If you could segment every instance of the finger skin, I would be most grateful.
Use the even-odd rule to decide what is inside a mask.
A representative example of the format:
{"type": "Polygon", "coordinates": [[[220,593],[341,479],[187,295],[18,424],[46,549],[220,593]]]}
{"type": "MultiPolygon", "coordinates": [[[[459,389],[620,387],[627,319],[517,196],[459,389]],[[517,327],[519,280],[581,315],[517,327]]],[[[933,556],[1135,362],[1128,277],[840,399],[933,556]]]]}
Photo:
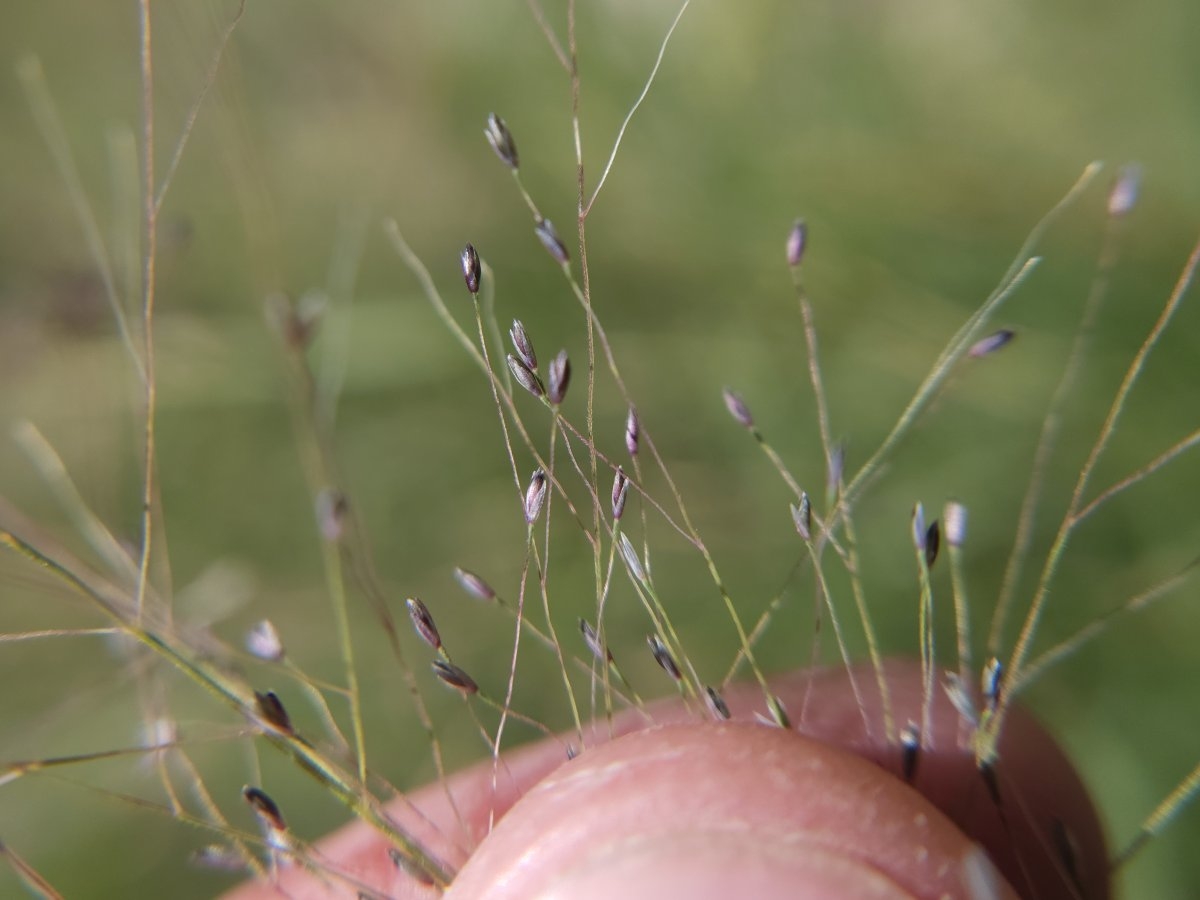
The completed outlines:
{"type": "MultiPolygon", "coordinates": [[[[522,815],[523,797],[552,773],[562,779],[599,761],[620,768],[620,759],[599,754],[631,752],[605,745],[610,738],[638,731],[628,769],[641,773],[639,757],[658,758],[682,738],[666,726],[684,723],[719,737],[728,754],[723,763],[694,756],[690,769],[654,771],[652,780],[662,808],[685,806],[700,784],[726,783],[734,812],[748,816],[781,814],[769,824],[794,852],[784,853],[764,838],[757,857],[725,836],[719,850],[699,813],[691,817],[695,833],[673,826],[674,842],[661,834],[648,835],[644,845],[656,851],[609,858],[609,868],[648,885],[676,884],[686,876],[717,884],[683,860],[718,862],[728,871],[770,879],[786,875],[795,897],[799,878],[842,878],[843,896],[942,896],[912,892],[922,885],[897,879],[909,870],[882,867],[874,856],[847,856],[834,850],[835,843],[885,849],[864,841],[862,811],[844,803],[822,820],[828,841],[814,843],[804,838],[804,803],[794,796],[777,811],[752,782],[730,790],[731,771],[771,783],[779,764],[820,767],[830,776],[797,788],[801,795],[835,798],[868,789],[879,809],[906,812],[910,823],[921,817],[931,831],[890,835],[912,857],[926,856],[932,870],[953,871],[962,897],[962,856],[973,843],[981,843],[1020,897],[1108,899],[1106,844],[1090,799],[1068,760],[1033,718],[1015,708],[1005,726],[992,789],[979,773],[968,750],[960,748],[958,715],[940,693],[934,700],[934,731],[919,754],[911,785],[904,783],[900,748],[886,740],[874,674],[861,667],[853,671],[796,672],[772,684],[804,739],[770,726],[750,725],[766,708],[757,686],[733,685],[724,696],[740,726],[733,731],[678,703],[658,705],[650,718],[631,712],[586,734],[586,751],[568,764],[563,743],[550,740],[506,755],[498,770],[488,761],[414,793],[390,808],[397,821],[451,869],[463,869],[452,896],[503,896],[475,879],[474,870],[523,854],[551,870],[578,858],[545,851],[556,837],[544,827],[531,848],[492,850],[509,824],[484,841],[491,821],[500,821],[520,799],[513,816],[522,815]],[[849,891],[850,879],[864,879],[864,865],[901,894],[881,894],[849,891]],[[947,842],[938,822],[944,816],[960,833],[958,843],[947,842]],[[771,742],[794,739],[785,752],[771,742]],[[787,870],[775,872],[771,858],[787,870]]],[[[396,869],[379,834],[353,823],[316,845],[321,862],[380,893],[403,900],[436,895],[396,869]]],[[[246,884],[228,896],[234,900],[287,896],[295,898],[355,897],[357,887],[335,878],[320,880],[289,868],[276,885],[246,884]]],[[[599,815],[632,831],[647,819],[635,803],[605,813],[639,791],[642,774],[595,798],[574,819],[587,825],[599,815]]],[[[921,677],[913,664],[895,660],[886,666],[893,720],[921,720],[921,677]]],[[[539,787],[527,803],[554,794],[539,787]]],[[[586,896],[583,882],[565,896],[586,896]]],[[[812,895],[830,897],[830,881],[812,895]]],[[[605,866],[585,870],[603,877],[605,866]]]]}
{"type": "Polygon", "coordinates": [[[510,811],[459,874],[447,898],[490,898],[496,900],[621,897],[633,900],[678,896],[715,899],[739,896],[787,899],[801,890],[814,897],[966,897],[961,862],[973,848],[970,840],[918,793],[865,759],[793,732],[751,723],[669,725],[631,734],[593,750],[542,780],[510,811]]]}

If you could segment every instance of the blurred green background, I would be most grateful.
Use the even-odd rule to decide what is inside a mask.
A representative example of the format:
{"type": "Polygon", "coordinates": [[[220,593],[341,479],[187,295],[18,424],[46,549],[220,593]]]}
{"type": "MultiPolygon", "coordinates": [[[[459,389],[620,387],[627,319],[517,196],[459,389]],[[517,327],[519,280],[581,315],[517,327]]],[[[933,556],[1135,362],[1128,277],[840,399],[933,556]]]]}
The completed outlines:
{"type": "MultiPolygon", "coordinates": [[[[800,325],[782,249],[794,216],[810,223],[806,283],[816,306],[835,433],[846,440],[851,471],[875,448],[948,337],[997,282],[1031,226],[1093,159],[1143,164],[1144,198],[1124,228],[1109,298],[1051,473],[1036,545],[1043,552],[1113,389],[1183,266],[1200,216],[1200,73],[1195,53],[1200,7],[1188,2],[970,4],[922,2],[696,3],[686,14],[588,223],[592,291],[634,395],[747,619],[784,587],[789,600],[762,646],[772,670],[806,662],[811,639],[809,582],[788,576],[798,553],[784,486],[721,405],[721,386],[736,386],[803,485],[824,480],[800,325]]],[[[455,564],[478,570],[511,597],[521,571],[524,533],[487,385],[440,324],[382,234],[381,220],[394,216],[465,323],[469,312],[456,255],[469,239],[495,270],[499,319],[523,318],[544,359],[565,345],[578,373],[567,414],[582,422],[583,328],[579,309],[532,233],[526,208],[480,134],[488,111],[503,114],[518,139],[526,185],[572,247],[575,189],[569,83],[524,3],[252,0],[231,42],[163,210],[159,265],[160,466],[173,587],[183,616],[236,645],[252,622],[271,616],[297,663],[316,676],[341,679],[314,528],[291,424],[285,366],[261,313],[268,292],[331,291],[331,310],[313,360],[345,378],[335,438],[347,485],[370,531],[380,573],[399,615],[405,594],[425,597],[459,661],[496,694],[503,688],[511,639],[509,620],[464,598],[450,577],[455,564]]],[[[122,539],[138,538],[138,397],[80,228],[14,72],[20,59],[37,54],[132,310],[137,256],[131,165],[138,119],[137,15],[134,2],[9,4],[0,18],[0,326],[0,491],[75,548],[81,544],[7,432],[28,418],[62,454],[86,499],[122,539]]],[[[961,498],[970,509],[969,581],[980,638],[996,594],[1037,434],[1098,258],[1111,168],[1043,244],[1044,263],[999,319],[1021,335],[1009,351],[961,372],[858,511],[868,595],[889,652],[916,654],[916,585],[907,533],[910,506],[961,498]]],[[[1118,848],[1200,755],[1195,713],[1199,626],[1190,585],[1057,668],[1027,696],[1083,768],[1118,848]]],[[[210,896],[231,880],[186,866],[205,835],[94,789],[161,799],[152,768],[122,759],[0,788],[0,835],[69,897],[210,896]]],[[[139,739],[139,690],[126,662],[95,637],[5,643],[0,651],[0,760],[27,759],[129,745],[139,739]]],[[[1079,532],[1057,581],[1038,646],[1046,647],[1194,558],[1200,464],[1186,458],[1113,505],[1079,532]]],[[[591,184],[650,68],[675,5],[615,0],[578,9],[583,148],[591,184]]],[[[1095,486],[1111,484],[1193,429],[1200,311],[1186,304],[1146,372],[1095,486]]],[[[155,5],[156,157],[164,168],[235,3],[155,5]]],[[[360,598],[355,598],[371,764],[404,786],[430,777],[429,753],[396,666],[360,598]]],[[[345,818],[334,802],[267,751],[258,776],[244,744],[219,740],[194,747],[208,784],[235,824],[253,827],[236,793],[258,777],[303,836],[313,837],[345,818]]],[[[655,576],[704,675],[720,678],[736,643],[700,559],[660,527],[652,528],[655,576]]],[[[1127,868],[1127,897],[1191,898],[1200,884],[1200,811],[1190,809],[1127,868]]],[[[19,559],[2,558],[4,633],[101,624],[87,608],[19,559]]],[[[560,514],[553,565],[557,623],[570,644],[575,616],[594,604],[584,543],[560,514]]],[[[624,588],[610,606],[610,644],[648,694],[664,688],[644,650],[645,620],[624,588]]],[[[426,677],[424,648],[407,642],[452,763],[483,755],[459,702],[426,677]]],[[[185,738],[219,737],[237,726],[223,709],[171,676],[160,682],[185,738]]],[[[565,699],[544,656],[526,649],[516,702],[556,728],[567,724],[565,699]]],[[[624,408],[602,378],[596,418],[605,449],[620,452],[624,408]]],[[[304,728],[317,728],[292,684],[242,661],[254,682],[277,688],[304,728]]],[[[546,0],[547,20],[564,35],[565,4],[546,0]]],[[[527,404],[528,420],[545,441],[544,415],[527,404]]],[[[0,896],[19,890],[4,869],[0,896]]]]}

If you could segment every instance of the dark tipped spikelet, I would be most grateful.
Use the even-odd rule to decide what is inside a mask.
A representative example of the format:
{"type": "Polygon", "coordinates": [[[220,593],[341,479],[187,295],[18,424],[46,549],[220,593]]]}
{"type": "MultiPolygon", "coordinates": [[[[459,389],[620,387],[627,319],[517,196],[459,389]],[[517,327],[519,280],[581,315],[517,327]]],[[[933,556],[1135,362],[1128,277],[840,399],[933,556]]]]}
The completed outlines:
{"type": "Polygon", "coordinates": [[[549,254],[560,264],[565,265],[569,260],[569,254],[565,245],[558,235],[552,223],[547,219],[539,217],[535,224],[535,231],[536,235],[549,254]]]}
{"type": "Polygon", "coordinates": [[[540,378],[528,368],[524,362],[511,353],[507,357],[507,364],[515,380],[527,391],[535,397],[541,397],[545,395],[545,388],[540,378]]]}
{"type": "Polygon", "coordinates": [[[723,388],[723,399],[727,409],[732,417],[742,426],[748,428],[754,428],[753,416],[741,395],[729,388],[723,388]]]}
{"type": "Polygon", "coordinates": [[[712,714],[718,719],[727,720],[731,718],[731,712],[723,698],[717,690],[711,686],[705,686],[705,693],[706,701],[712,714]]]}
{"type": "Polygon", "coordinates": [[[468,291],[473,295],[478,294],[481,280],[481,263],[478,253],[472,244],[467,243],[460,256],[463,277],[468,291]]]}
{"type": "Polygon", "coordinates": [[[539,517],[546,497],[548,484],[546,474],[541,468],[536,468],[532,475],[525,494],[523,503],[525,520],[529,524],[533,524],[539,517]]]}
{"type": "Polygon", "coordinates": [[[978,766],[979,773],[986,786],[992,801],[995,806],[1001,810],[1004,806],[999,786],[999,780],[993,762],[986,762],[978,766]]]}
{"type": "Polygon", "coordinates": [[[498,157],[511,169],[515,172],[519,167],[519,155],[512,135],[504,121],[494,113],[489,113],[484,133],[490,145],[498,157]]]}
{"type": "Polygon", "coordinates": [[[325,489],[318,494],[315,505],[318,527],[322,537],[330,543],[336,543],[341,539],[344,533],[346,516],[349,510],[348,501],[345,495],[336,489],[325,489]]]}
{"type": "Polygon", "coordinates": [[[565,349],[559,352],[551,361],[548,366],[547,396],[550,402],[557,406],[563,402],[570,382],[571,369],[569,359],[565,349]]]}
{"type": "Polygon", "coordinates": [[[657,635],[648,635],[647,641],[655,660],[658,664],[674,681],[678,682],[682,680],[682,673],[676,661],[668,648],[657,635]]]}
{"type": "Polygon", "coordinates": [[[1051,827],[1052,842],[1064,871],[1075,889],[1074,894],[1081,897],[1087,896],[1079,866],[1080,847],[1075,836],[1061,819],[1056,817],[1052,820],[1051,827]]]}
{"type": "Polygon", "coordinates": [[[478,693],[478,684],[462,668],[439,658],[432,663],[432,668],[435,674],[443,683],[460,691],[465,695],[472,695],[478,693]]]}
{"type": "Polygon", "coordinates": [[[797,219],[788,235],[786,246],[786,256],[789,267],[795,268],[799,266],[803,258],[807,243],[807,224],[801,219],[797,219]]]}
{"type": "Polygon", "coordinates": [[[640,433],[640,422],[635,408],[631,406],[628,412],[625,431],[625,440],[626,448],[631,457],[636,457],[639,449],[640,433]]]}
{"type": "Polygon", "coordinates": [[[984,668],[982,676],[982,691],[987,712],[993,712],[999,703],[1002,688],[1003,674],[1003,665],[997,657],[991,657],[984,668]]]}
{"type": "Polygon", "coordinates": [[[432,874],[414,860],[404,855],[398,848],[393,847],[388,849],[388,855],[394,866],[419,884],[429,886],[435,884],[435,880],[432,874]]]}
{"type": "Polygon", "coordinates": [[[259,716],[262,720],[277,730],[286,734],[294,733],[289,717],[281,701],[273,691],[268,691],[263,693],[255,692],[254,695],[259,716]]]}
{"type": "Polygon", "coordinates": [[[275,293],[266,297],[265,310],[268,322],[289,349],[301,351],[307,348],[313,341],[326,308],[323,296],[308,295],[295,305],[285,293],[275,293]]]}
{"type": "Polygon", "coordinates": [[[618,466],[614,478],[611,499],[611,509],[614,520],[620,520],[623,514],[629,489],[629,480],[622,468],[618,466]]]}
{"type": "Polygon", "coordinates": [[[968,351],[968,355],[973,358],[980,358],[996,352],[1008,345],[1015,338],[1016,333],[1009,329],[1001,329],[975,342],[968,351]]]}
{"type": "Polygon", "coordinates": [[[920,748],[920,733],[915,723],[910,722],[901,731],[900,736],[902,768],[905,781],[911,783],[916,772],[920,748]]]}
{"type": "Polygon", "coordinates": [[[787,730],[792,727],[790,718],[783,703],[782,698],[777,695],[768,695],[767,700],[767,704],[770,714],[770,718],[761,717],[765,723],[774,725],[787,730]]]}
{"type": "Polygon", "coordinates": [[[811,508],[811,501],[807,492],[802,492],[799,505],[791,505],[791,511],[794,524],[798,532],[804,541],[811,541],[811,527],[812,523],[811,508]]]}
{"type": "Polygon", "coordinates": [[[580,618],[579,623],[580,631],[586,645],[595,658],[600,661],[613,662],[613,656],[607,649],[594,628],[586,619],[580,618]]]}
{"type": "Polygon", "coordinates": [[[244,799],[258,816],[270,827],[275,830],[281,831],[286,829],[286,823],[276,803],[261,789],[251,786],[244,786],[242,793],[244,799]]]}
{"type": "Polygon", "coordinates": [[[1140,166],[1134,163],[1130,163],[1121,167],[1109,195],[1108,202],[1108,211],[1111,217],[1122,217],[1130,213],[1136,204],[1140,190],[1140,185],[1142,173],[1140,166]]]}
{"type": "Polygon", "coordinates": [[[924,549],[927,568],[932,568],[937,558],[940,547],[940,529],[938,521],[934,520],[929,526],[926,532],[924,549]]]}
{"type": "Polygon", "coordinates": [[[406,607],[415,631],[432,649],[439,650],[442,646],[442,639],[431,614],[425,604],[419,598],[411,597],[406,600],[406,607]]]}
{"type": "Polygon", "coordinates": [[[486,602],[494,601],[496,597],[496,592],[485,580],[476,574],[457,566],[454,571],[454,577],[465,591],[477,599],[486,602]]]}
{"type": "Polygon", "coordinates": [[[514,318],[509,334],[517,356],[530,371],[537,371],[538,363],[534,348],[523,324],[520,320],[514,318]]]}

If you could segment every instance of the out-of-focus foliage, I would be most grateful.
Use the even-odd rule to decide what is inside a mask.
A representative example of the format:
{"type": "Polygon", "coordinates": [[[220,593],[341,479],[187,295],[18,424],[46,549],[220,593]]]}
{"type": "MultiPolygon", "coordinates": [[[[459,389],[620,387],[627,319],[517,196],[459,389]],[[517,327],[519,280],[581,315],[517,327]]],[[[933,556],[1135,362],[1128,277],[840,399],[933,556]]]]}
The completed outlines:
{"type": "MultiPolygon", "coordinates": [[[[1138,4],[779,2],[693,5],[684,18],[588,222],[591,291],[635,398],[748,619],[785,587],[791,598],[763,645],[772,670],[807,662],[811,638],[810,585],[790,572],[799,555],[785,487],[722,407],[721,386],[736,386],[804,485],[823,484],[820,448],[783,242],[797,214],[809,222],[805,282],[815,304],[834,427],[855,468],[879,442],[945,341],[997,282],[1030,227],[1093,159],[1142,163],[1144,198],[1123,228],[1110,294],[1050,478],[1035,545],[1044,551],[1110,395],[1181,268],[1200,219],[1200,79],[1194,55],[1200,5],[1179,0],[1138,4]]],[[[524,3],[250,0],[164,203],[158,263],[161,499],[180,614],[232,640],[264,615],[274,619],[294,659],[316,676],[341,678],[279,354],[261,314],[267,293],[329,291],[333,299],[314,359],[343,384],[335,443],[398,616],[405,594],[424,597],[457,658],[478,680],[502,685],[512,638],[508,619],[483,616],[452,582],[452,566],[467,565],[513,595],[523,557],[524,525],[487,386],[435,317],[383,236],[382,219],[393,216],[466,322],[458,253],[471,240],[493,269],[500,323],[519,315],[546,361],[564,345],[576,366],[567,412],[582,422],[583,319],[481,129],[495,110],[516,134],[526,184],[573,250],[576,189],[569,82],[524,3]]],[[[13,71],[28,52],[38,55],[132,314],[138,280],[136,141],[140,126],[136,4],[57,1],[8,5],[0,16],[0,424],[32,419],[60,451],[88,501],[123,540],[139,538],[139,397],[78,222],[13,71]]],[[[970,508],[969,582],[981,633],[995,597],[1043,415],[1099,257],[1106,194],[1102,183],[1059,223],[1043,247],[1044,263],[1001,318],[1019,334],[1012,347],[961,374],[858,511],[867,589],[889,652],[916,653],[916,578],[906,534],[910,505],[959,498],[970,508]]],[[[1198,756],[1195,588],[1186,589],[1055,670],[1028,696],[1081,764],[1119,846],[1198,756]]],[[[226,881],[185,867],[205,835],[91,790],[43,777],[0,788],[0,834],[70,896],[209,896],[226,881]]],[[[139,697],[119,655],[93,638],[0,644],[0,761],[135,743],[139,697]]],[[[1079,534],[1055,586],[1039,647],[1049,646],[1196,555],[1198,464],[1186,459],[1119,501],[1079,534]]],[[[676,10],[669,3],[581,3],[578,22],[583,152],[592,186],[676,10]]],[[[1199,312],[1186,306],[1148,369],[1096,484],[1117,480],[1194,427],[1199,312]]],[[[163,172],[234,3],[155,4],[156,157],[163,172]]],[[[430,777],[429,753],[396,668],[363,603],[355,607],[372,763],[403,786],[430,777]]],[[[655,571],[699,665],[719,679],[736,643],[700,559],[656,526],[655,571]]],[[[1200,813],[1193,809],[1128,868],[1127,896],[1187,897],[1200,881],[1200,813]]],[[[95,625],[95,618],[19,560],[4,557],[0,631],[95,625]]],[[[343,819],[335,804],[265,752],[265,777],[299,833],[314,837],[343,819]]],[[[564,633],[592,602],[591,559],[563,516],[554,574],[564,633]]],[[[68,524],[11,441],[0,441],[0,490],[76,547],[68,524]]],[[[644,646],[645,621],[626,591],[608,611],[609,644],[648,685],[660,683],[644,646]]],[[[195,749],[237,825],[253,827],[236,794],[252,770],[236,743],[195,749]]],[[[558,728],[567,724],[561,691],[530,650],[529,677],[518,680],[517,704],[558,728]]],[[[229,727],[220,708],[167,679],[182,735],[195,740],[229,727]]],[[[435,716],[452,763],[483,752],[456,699],[433,691],[435,716]]],[[[603,445],[620,453],[625,409],[602,375],[596,417],[603,445]]],[[[123,762],[98,781],[121,793],[155,793],[153,770],[123,762]]],[[[564,36],[564,3],[545,0],[547,20],[564,36]]]]}

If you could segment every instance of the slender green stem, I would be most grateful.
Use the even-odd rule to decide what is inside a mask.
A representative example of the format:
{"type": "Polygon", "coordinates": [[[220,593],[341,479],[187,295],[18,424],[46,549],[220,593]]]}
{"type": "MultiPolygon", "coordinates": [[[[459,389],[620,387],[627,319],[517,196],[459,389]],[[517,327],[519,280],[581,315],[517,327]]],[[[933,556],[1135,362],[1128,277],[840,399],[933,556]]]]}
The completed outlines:
{"type": "Polygon", "coordinates": [[[891,699],[890,686],[884,670],[882,656],[873,623],[868,614],[868,606],[863,585],[858,550],[858,543],[852,516],[848,510],[843,519],[846,536],[847,566],[850,577],[851,587],[860,621],[863,626],[869,655],[880,696],[884,726],[885,737],[889,744],[895,744],[897,737],[891,699]]]}
{"type": "Polygon", "coordinates": [[[1198,556],[1181,571],[1131,598],[1101,617],[1090,622],[1073,635],[1048,649],[1025,665],[1018,677],[1006,679],[1005,691],[1016,697],[1055,665],[1069,657],[1104,632],[1118,620],[1141,611],[1173,592],[1192,578],[1200,561],[1198,556]]]}
{"type": "Polygon", "coordinates": [[[988,655],[999,655],[1005,625],[1019,579],[1030,548],[1039,503],[1050,460],[1055,450],[1066,403],[1073,390],[1090,346],[1093,329],[1108,288],[1111,271],[1116,262],[1119,219],[1110,216],[1097,266],[1067,361],[1044,418],[1033,460],[1030,477],[1023,500],[1013,544],[1006,566],[999,597],[994,611],[987,641],[988,655]]]}
{"type": "Polygon", "coordinates": [[[934,605],[932,585],[925,547],[923,542],[924,534],[917,534],[914,529],[914,543],[919,579],[919,620],[918,624],[922,675],[922,707],[921,746],[929,746],[933,731],[932,708],[936,678],[936,662],[933,619],[934,605]]]}
{"type": "Polygon", "coordinates": [[[154,161],[154,118],[151,7],[151,0],[139,0],[140,20],[140,49],[142,92],[142,153],[143,249],[142,295],[143,357],[145,370],[144,389],[143,481],[142,489],[141,534],[135,604],[139,621],[143,618],[153,546],[152,540],[156,485],[156,430],[157,390],[154,335],[154,316],[156,296],[157,221],[156,188],[154,161]]]}
{"type": "Polygon", "coordinates": [[[290,660],[285,659],[284,664],[287,672],[293,676],[307,695],[325,727],[329,735],[335,742],[349,751],[350,747],[335,718],[324,695],[314,682],[290,660]]]}
{"type": "Polygon", "coordinates": [[[670,40],[692,0],[684,0],[661,42],[651,71],[639,95],[627,113],[618,131],[612,150],[589,200],[580,210],[581,218],[585,218],[590,212],[611,171],[625,133],[633,117],[646,98],[661,66],[670,40]]]}
{"type": "Polygon", "coordinates": [[[129,554],[102,521],[88,505],[67,471],[61,458],[44,436],[31,422],[20,422],[13,433],[17,441],[36,467],[64,510],[69,515],[78,531],[115,574],[130,584],[135,583],[138,571],[129,554]]]}
{"type": "Polygon", "coordinates": [[[365,789],[367,768],[364,725],[354,646],[349,622],[348,603],[340,549],[335,542],[324,540],[322,544],[322,556],[328,591],[334,616],[340,653],[346,674],[351,716],[351,726],[354,742],[354,752],[358,781],[365,789]]]}
{"type": "Polygon", "coordinates": [[[1114,859],[1110,870],[1115,872],[1125,865],[1191,801],[1200,793],[1200,762],[1194,769],[1179,783],[1142,824],[1137,835],[1125,849],[1114,859]]]}
{"type": "MultiPolygon", "coordinates": [[[[260,722],[253,692],[244,682],[207,659],[197,655],[181,641],[165,631],[151,631],[141,625],[132,613],[132,604],[121,601],[112,588],[93,576],[85,577],[42,551],[12,531],[0,530],[1,542],[50,571],[80,592],[117,623],[128,636],[161,657],[176,670],[251,721],[260,722]]],[[[362,779],[357,779],[298,735],[271,728],[263,724],[263,735],[273,745],[321,783],[354,814],[381,833],[442,888],[449,884],[452,874],[426,851],[417,840],[398,827],[378,800],[367,792],[362,779]]]]}
{"type": "Polygon", "coordinates": [[[985,323],[998,306],[1011,296],[1030,274],[1040,260],[1035,257],[1028,259],[1011,280],[995,291],[969,321],[971,327],[963,326],[926,377],[892,429],[869,459],[852,478],[843,492],[841,502],[829,516],[831,527],[835,524],[842,510],[859,499],[859,495],[900,440],[907,435],[922,413],[937,395],[949,377],[955,365],[967,350],[979,327],[985,323]]]}
{"type": "Polygon", "coordinates": [[[246,0],[239,0],[239,4],[218,42],[217,47],[204,78],[201,88],[185,118],[184,124],[161,183],[154,197],[154,207],[156,214],[160,211],[176,171],[189,140],[200,111],[216,79],[224,53],[245,12],[246,0]]]}
{"type": "MultiPolygon", "coordinates": [[[[812,560],[814,573],[816,578],[818,599],[823,601],[826,607],[850,686],[858,709],[863,719],[866,736],[871,737],[873,730],[864,697],[859,687],[832,595],[819,558],[819,551],[815,541],[810,539],[803,542],[812,560]]],[[[887,727],[890,732],[890,709],[887,718],[887,727]]],[[[888,698],[886,692],[882,698],[888,698]]]]}
{"type": "Polygon", "coordinates": [[[959,676],[964,685],[968,685],[972,666],[972,655],[971,651],[969,609],[963,568],[961,547],[952,543],[948,548],[955,616],[959,676]]]}
{"type": "Polygon", "coordinates": [[[1200,444],[1200,429],[1197,429],[1159,455],[1153,460],[1105,490],[1076,513],[1075,520],[1080,523],[1086,520],[1105,504],[1116,496],[1139,483],[1165,466],[1179,456],[1200,444]]]}
{"type": "Polygon", "coordinates": [[[63,183],[83,233],[85,244],[95,266],[127,356],[142,385],[148,380],[145,365],[136,346],[109,255],[98,222],[72,154],[65,130],[50,92],[39,59],[30,55],[18,62],[17,71],[37,126],[63,183]]]}
{"type": "Polygon", "coordinates": [[[0,857],[4,858],[20,880],[35,896],[48,900],[63,900],[63,896],[53,887],[47,879],[6,843],[0,842],[0,857]]]}
{"type": "MultiPolygon", "coordinates": [[[[1095,442],[1078,476],[1068,507],[1049,551],[1032,601],[1006,669],[1009,680],[1019,679],[1049,595],[1049,587],[1078,521],[1082,500],[1096,465],[1114,434],[1129,395],[1140,375],[1151,352],[1158,342],[1186,294],[1200,261],[1200,240],[1191,252],[1183,271],[1158,318],[1133,359],[1119,387],[1095,442]]],[[[998,740],[1009,705],[1011,694],[1005,694],[977,741],[976,755],[982,764],[994,760],[998,740]]]]}
{"type": "Polygon", "coordinates": [[[895,446],[910,430],[921,414],[943,387],[955,365],[969,349],[981,330],[1000,307],[1023,284],[1041,259],[1030,255],[1048,228],[1082,193],[1100,171],[1100,163],[1091,163],[1061,200],[1043,216],[1030,232],[1009,268],[993,291],[951,339],[883,442],[850,481],[842,494],[842,502],[830,515],[829,527],[835,527],[840,509],[847,504],[852,506],[895,446]]]}

